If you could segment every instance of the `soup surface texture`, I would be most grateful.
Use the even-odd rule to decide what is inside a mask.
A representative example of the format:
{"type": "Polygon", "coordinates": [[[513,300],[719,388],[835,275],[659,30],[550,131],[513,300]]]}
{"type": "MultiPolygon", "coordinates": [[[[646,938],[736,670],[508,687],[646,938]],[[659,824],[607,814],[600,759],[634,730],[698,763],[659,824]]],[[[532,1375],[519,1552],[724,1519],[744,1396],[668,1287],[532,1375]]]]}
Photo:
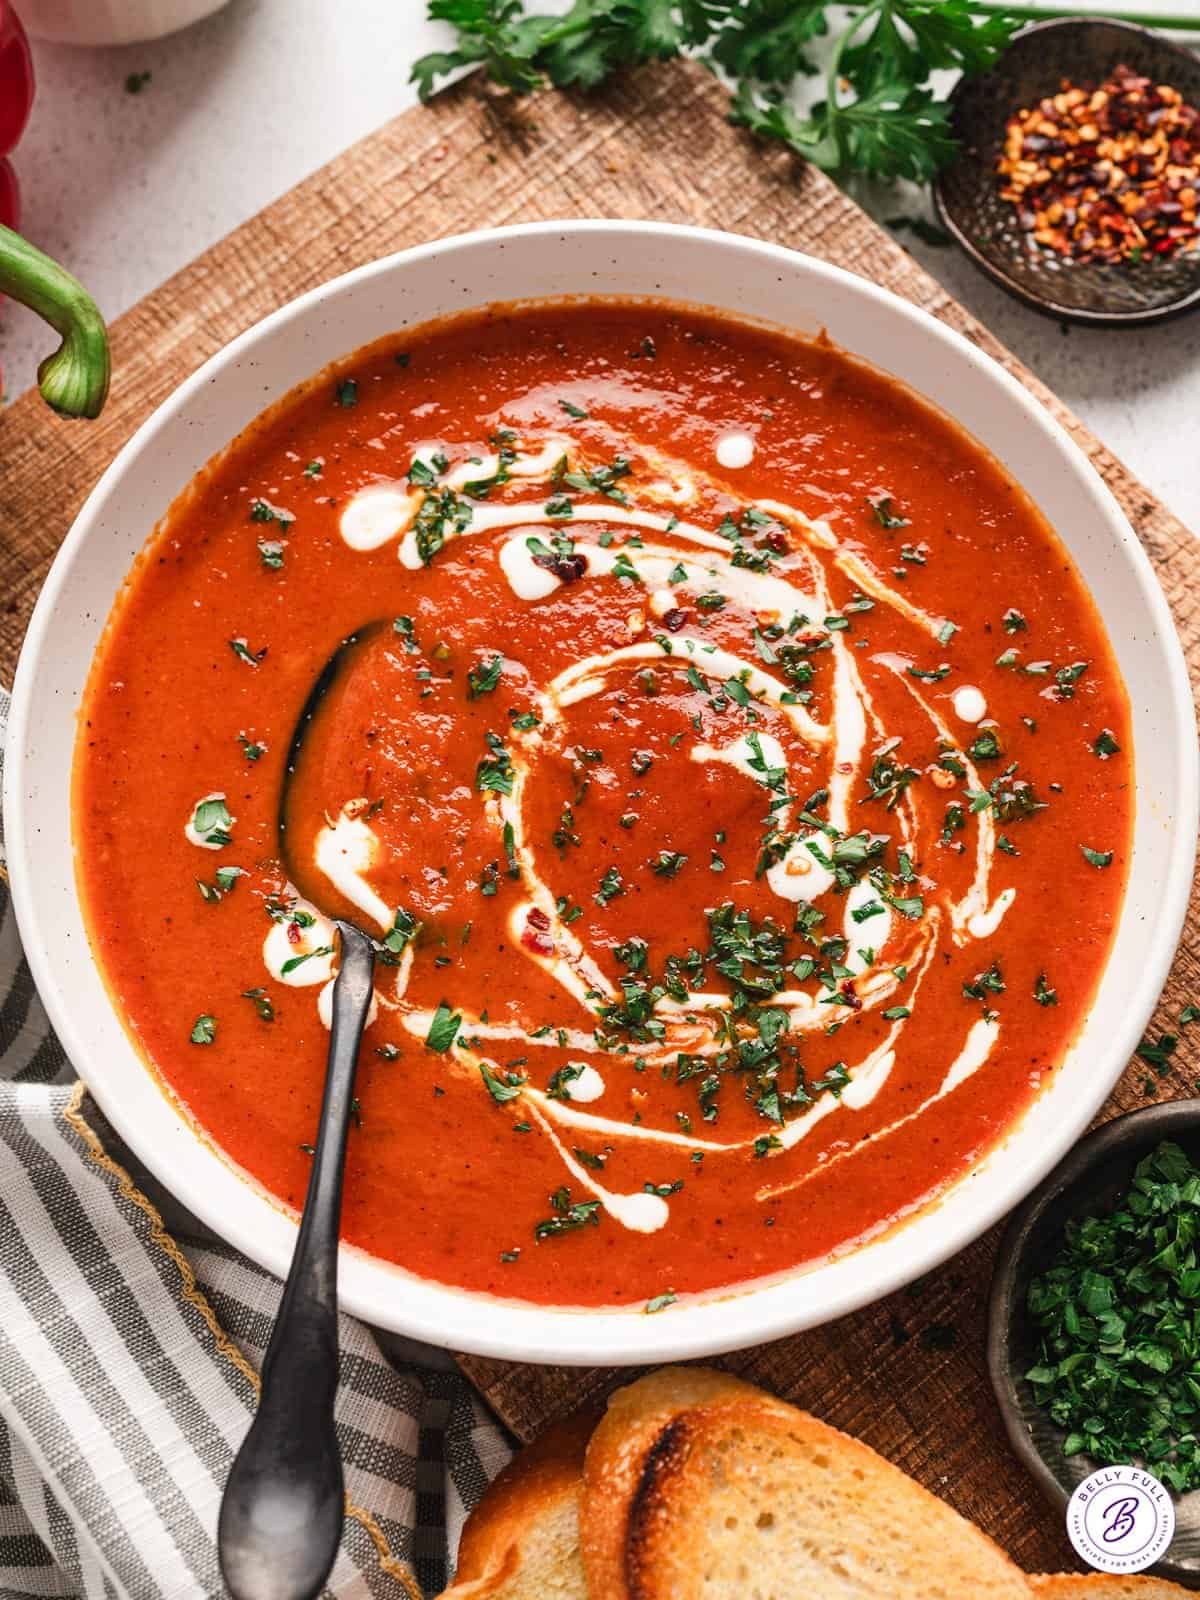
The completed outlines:
{"type": "Polygon", "coordinates": [[[776,1274],[850,1248],[917,1210],[995,1145],[1059,1062],[1084,1018],[1111,943],[1130,848],[1132,759],[1126,697],[1098,617],[1063,548],[1019,488],[953,423],[897,383],[829,347],[667,306],[602,303],[497,308],[381,342],[301,388],[244,433],[177,501],[135,565],[97,658],[79,731],[75,802],[79,867],[95,950],[140,1049],[212,1141],[285,1203],[302,1202],[321,1091],[337,940],[330,918],[350,915],[380,942],[349,1153],[344,1232],[355,1245],[444,1283],[537,1302],[643,1306],[776,1274]]]}

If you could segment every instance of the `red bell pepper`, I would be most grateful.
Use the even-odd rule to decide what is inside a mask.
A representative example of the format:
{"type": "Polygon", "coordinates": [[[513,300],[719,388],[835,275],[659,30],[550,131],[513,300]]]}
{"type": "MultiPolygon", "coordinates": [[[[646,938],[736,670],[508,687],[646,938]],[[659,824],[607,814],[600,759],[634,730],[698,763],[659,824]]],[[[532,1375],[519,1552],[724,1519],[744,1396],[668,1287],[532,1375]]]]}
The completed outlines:
{"type": "Polygon", "coordinates": [[[39,365],[39,387],[46,402],[63,415],[95,417],[103,405],[109,385],[109,353],[105,327],[94,302],[76,279],[12,230],[19,221],[19,186],[8,156],[23,132],[32,103],[34,83],[32,60],[25,32],[8,0],[0,0],[0,291],[34,310],[63,336],[60,348],[39,365]]]}
{"type": "Polygon", "coordinates": [[[19,192],[8,156],[19,140],[27,122],[33,98],[34,80],[32,59],[25,31],[8,0],[0,0],[0,223],[14,228],[19,220],[19,192]]]}

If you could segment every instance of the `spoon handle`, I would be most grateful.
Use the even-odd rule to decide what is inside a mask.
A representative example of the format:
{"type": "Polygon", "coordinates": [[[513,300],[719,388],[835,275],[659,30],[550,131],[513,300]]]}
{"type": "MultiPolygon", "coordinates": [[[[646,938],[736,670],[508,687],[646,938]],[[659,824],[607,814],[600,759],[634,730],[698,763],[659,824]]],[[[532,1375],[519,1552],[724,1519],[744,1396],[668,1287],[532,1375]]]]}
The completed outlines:
{"type": "Polygon", "coordinates": [[[218,1547],[223,1577],[234,1600],[306,1600],[318,1594],[336,1556],[344,1514],[343,1475],[333,1416],[338,1376],[337,1263],[344,1162],[358,1052],[371,1001],[374,952],[370,939],[351,924],[338,922],[342,953],[333,992],[333,1016],[324,1094],[309,1184],[295,1251],[262,1370],[259,1406],[229,1475],[219,1516],[218,1547]]]}

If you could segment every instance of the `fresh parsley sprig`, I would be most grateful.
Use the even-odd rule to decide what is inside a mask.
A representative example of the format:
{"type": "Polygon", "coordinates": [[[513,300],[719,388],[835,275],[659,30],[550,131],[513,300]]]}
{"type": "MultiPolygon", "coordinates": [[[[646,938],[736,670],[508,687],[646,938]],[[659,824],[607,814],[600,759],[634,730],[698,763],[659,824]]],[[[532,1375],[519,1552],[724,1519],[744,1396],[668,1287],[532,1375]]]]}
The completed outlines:
{"type": "MultiPolygon", "coordinates": [[[[520,95],[550,82],[558,87],[591,90],[628,67],[693,52],[726,73],[736,88],[731,120],[764,137],[781,141],[823,169],[839,173],[857,171],[887,181],[903,178],[926,182],[955,152],[945,103],[936,98],[929,82],[933,71],[948,68],[972,75],[987,70],[1026,20],[1098,14],[1095,8],[994,3],[990,0],[870,0],[837,8],[821,0],[577,0],[563,16],[526,11],[521,0],[428,0],[428,16],[449,23],[458,35],[453,49],[423,56],[413,66],[412,79],[425,99],[442,79],[463,67],[481,65],[495,82],[520,95]],[[814,41],[828,35],[832,43],[823,99],[803,115],[788,96],[797,78],[818,71],[807,52],[814,41]]],[[[1200,17],[1134,15],[1113,11],[1102,15],[1180,30],[1200,30],[1200,17]]]]}

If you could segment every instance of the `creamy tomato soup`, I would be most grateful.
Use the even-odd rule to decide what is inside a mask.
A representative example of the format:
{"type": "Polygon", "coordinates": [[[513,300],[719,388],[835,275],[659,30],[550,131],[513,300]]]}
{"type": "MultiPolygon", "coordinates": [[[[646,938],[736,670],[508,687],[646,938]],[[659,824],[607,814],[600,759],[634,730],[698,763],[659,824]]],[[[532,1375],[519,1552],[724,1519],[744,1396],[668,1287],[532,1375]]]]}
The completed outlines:
{"type": "Polygon", "coordinates": [[[605,302],[498,309],[386,339],[304,386],[245,432],[171,507],[120,595],[88,689],[75,766],[78,860],[95,951],[139,1048],[206,1135],[282,1202],[302,1202],[322,1084],[340,915],[377,939],[376,980],[349,1149],[344,1232],[352,1243],[432,1279],[533,1302],[634,1306],[774,1275],[849,1249],[921,1207],[995,1145],[1054,1070],[1083,1021],[1109,948],[1123,889],[1133,806],[1127,701],[1098,617],[1063,547],[1016,484],[956,425],[901,385],[828,346],[668,306],[605,302]]]}

